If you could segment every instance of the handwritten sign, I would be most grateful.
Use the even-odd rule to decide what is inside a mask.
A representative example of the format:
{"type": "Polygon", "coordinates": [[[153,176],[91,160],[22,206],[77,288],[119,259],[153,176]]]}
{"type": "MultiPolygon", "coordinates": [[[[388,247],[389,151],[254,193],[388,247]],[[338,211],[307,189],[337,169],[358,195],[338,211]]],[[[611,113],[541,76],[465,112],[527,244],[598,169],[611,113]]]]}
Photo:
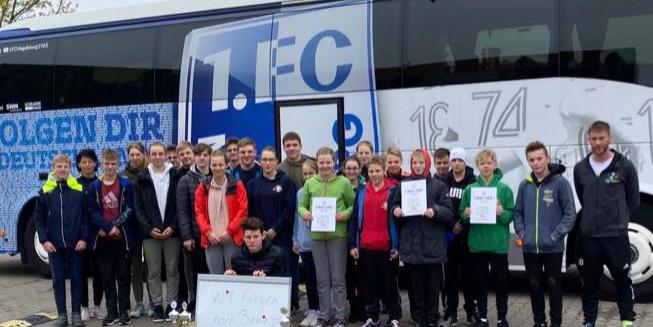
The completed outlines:
{"type": "Polygon", "coordinates": [[[265,277],[212,275],[201,274],[198,276],[196,318],[196,327],[238,326],[273,326],[278,327],[282,318],[288,315],[290,310],[290,291],[291,279],[287,277],[265,277]]]}
{"type": "Polygon", "coordinates": [[[405,181],[401,182],[401,209],[404,216],[422,216],[427,209],[426,182],[425,178],[420,180],[410,181],[405,181]]]}
{"type": "Polygon", "coordinates": [[[473,187],[471,190],[471,199],[470,207],[471,213],[470,222],[473,224],[496,224],[497,218],[496,212],[497,202],[497,189],[494,187],[473,187]]]}
{"type": "Polygon", "coordinates": [[[311,213],[313,217],[311,224],[311,231],[316,232],[334,232],[336,228],[336,198],[330,197],[316,197],[312,199],[312,207],[311,213]]]}

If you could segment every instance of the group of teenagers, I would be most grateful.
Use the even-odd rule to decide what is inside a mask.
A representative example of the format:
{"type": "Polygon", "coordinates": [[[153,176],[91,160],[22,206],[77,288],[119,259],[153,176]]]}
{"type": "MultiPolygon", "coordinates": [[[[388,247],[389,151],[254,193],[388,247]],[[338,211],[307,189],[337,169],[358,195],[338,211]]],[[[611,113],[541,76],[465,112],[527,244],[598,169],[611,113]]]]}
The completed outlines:
{"type": "Polygon", "coordinates": [[[189,301],[189,311],[194,311],[198,273],[291,277],[291,310],[299,311],[299,256],[302,262],[308,306],[300,326],[342,327],[360,320],[364,327],[400,326],[402,310],[398,281],[400,260],[406,268],[411,319],[418,327],[458,325],[458,296],[462,290],[467,323],[475,327],[489,326],[487,311],[488,287],[496,292],[497,327],[507,327],[509,270],[508,261],[512,222],[528,276],[534,327],[562,326],[562,296],[560,277],[566,235],[577,225],[576,255],[582,282],[583,326],[593,327],[598,316],[598,283],[606,264],[615,283],[622,327],[632,326],[635,319],[633,293],[629,273],[630,256],[627,227],[630,215],[640,203],[637,170],[627,158],[610,148],[610,125],[600,120],[588,127],[587,139],[592,152],[574,167],[574,185],[582,209],[577,215],[571,185],[563,175],[566,167],[551,162],[546,145],[536,140],[525,147],[525,157],[532,171],[520,184],[515,202],[511,188],[503,182],[495,151],[485,148],[477,152],[474,161],[479,176],[475,176],[464,148],[437,149],[432,157],[426,149],[417,149],[410,154],[409,171],[404,171],[402,152],[395,146],[376,156],[371,142],[363,141],[356,146],[356,154],[344,160],[336,172],[336,153],[329,147],[320,148],[313,159],[302,153],[301,136],[291,131],[281,138],[285,157],[280,163],[275,148],[265,146],[258,157],[253,139],[228,139],[219,151],[207,145],[182,142],[174,148],[155,141],[147,149],[139,142],[129,145],[127,167],[118,174],[119,152],[108,148],[101,153],[102,176],[96,176],[98,160],[93,150],[82,150],[75,159],[82,176],[75,178],[70,173],[72,158],[58,154],[53,160],[53,171],[39,193],[35,213],[38,236],[49,256],[58,315],[56,326],[68,326],[64,280],[68,274],[71,280],[72,326],[83,326],[88,317],[87,271],[92,267],[96,319],[101,317],[98,309],[104,293],[107,312],[102,325],[127,324],[144,312],[142,276],[146,276],[151,321],[164,322],[175,300],[189,301]],[[471,189],[484,187],[497,188],[496,223],[490,224],[471,223],[471,189]],[[402,211],[402,182],[425,179],[427,208],[422,215],[405,215],[402,211]],[[312,198],[336,198],[335,231],[312,232],[312,198]],[[549,323],[545,314],[544,289],[549,289],[549,323]],[[161,274],[165,273],[166,295],[164,300],[161,274]],[[380,312],[387,312],[387,322],[381,323],[380,312]],[[130,306],[130,284],[136,304],[130,306]],[[445,314],[438,313],[441,299],[445,314]]]}

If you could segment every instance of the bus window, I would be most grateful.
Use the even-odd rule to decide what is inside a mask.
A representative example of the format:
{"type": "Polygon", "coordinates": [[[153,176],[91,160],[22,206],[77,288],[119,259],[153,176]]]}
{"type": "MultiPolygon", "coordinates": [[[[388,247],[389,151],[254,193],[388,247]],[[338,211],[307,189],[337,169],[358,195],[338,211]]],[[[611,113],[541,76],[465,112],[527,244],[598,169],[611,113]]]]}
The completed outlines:
{"type": "Polygon", "coordinates": [[[35,40],[29,41],[0,44],[0,90],[0,112],[49,109],[53,107],[52,99],[53,85],[52,79],[54,68],[55,48],[56,42],[49,40],[35,40]]]}
{"type": "Polygon", "coordinates": [[[376,88],[379,89],[400,88],[402,84],[401,33],[402,29],[401,16],[402,18],[402,7],[400,1],[378,1],[373,4],[373,8],[374,64],[376,88]]]}
{"type": "Polygon", "coordinates": [[[557,29],[555,24],[556,12],[555,2],[532,0],[510,0],[488,1],[458,0],[428,1],[412,0],[407,2],[406,29],[404,39],[404,57],[406,69],[404,80],[405,86],[422,86],[493,81],[553,76],[557,75],[557,29]]]}
{"type": "Polygon", "coordinates": [[[154,99],[154,53],[155,29],[128,30],[66,37],[59,40],[57,53],[55,76],[55,93],[56,105],[61,108],[85,107],[115,105],[153,103],[154,99]]]}
{"type": "Polygon", "coordinates": [[[561,54],[561,72],[563,76],[572,76],[598,78],[653,86],[653,45],[650,41],[649,31],[653,30],[653,5],[648,1],[630,0],[617,2],[607,1],[592,1],[578,0],[563,3],[562,13],[561,54]],[[590,15],[586,10],[594,10],[590,15]]]}

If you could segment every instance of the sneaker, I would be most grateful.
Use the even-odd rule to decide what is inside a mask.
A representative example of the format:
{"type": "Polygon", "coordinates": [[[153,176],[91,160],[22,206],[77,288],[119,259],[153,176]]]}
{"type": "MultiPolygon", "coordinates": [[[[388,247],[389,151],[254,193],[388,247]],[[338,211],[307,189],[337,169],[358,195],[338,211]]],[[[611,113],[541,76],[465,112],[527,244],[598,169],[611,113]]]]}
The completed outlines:
{"type": "Polygon", "coordinates": [[[392,320],[388,322],[386,326],[389,327],[400,327],[400,323],[399,321],[395,319],[396,320],[392,320]]]}
{"type": "Polygon", "coordinates": [[[129,312],[129,317],[132,318],[140,318],[144,311],[144,307],[142,302],[140,303],[136,303],[134,307],[134,309],[129,312]]]}
{"type": "Polygon", "coordinates": [[[173,320],[170,318],[170,314],[173,310],[171,306],[169,305],[167,305],[164,313],[164,317],[166,322],[170,322],[173,320]]]}
{"type": "Polygon", "coordinates": [[[509,327],[509,324],[507,320],[505,319],[501,320],[499,320],[497,321],[497,325],[495,326],[500,327],[509,327]]]}
{"type": "Polygon", "coordinates": [[[632,321],[624,320],[622,322],[621,320],[622,327],[633,327],[633,323],[632,321]]]}
{"type": "Polygon", "coordinates": [[[592,322],[585,322],[583,325],[583,327],[595,327],[595,324],[592,322]]]}
{"type": "Polygon", "coordinates": [[[318,318],[315,325],[313,326],[318,327],[326,327],[328,326],[328,322],[325,320],[321,318],[318,318]]]}
{"type": "MultiPolygon", "coordinates": [[[[93,310],[91,312],[91,317],[95,319],[102,320],[106,317],[106,316],[99,305],[98,306],[94,306],[93,310]]],[[[83,312],[82,314],[82,319],[83,317],[83,312]]]]}
{"type": "Polygon", "coordinates": [[[368,318],[364,324],[360,327],[381,327],[381,326],[380,322],[375,322],[370,318],[368,318]]]}
{"type": "Polygon", "coordinates": [[[120,314],[119,320],[119,324],[122,326],[126,325],[130,325],[132,323],[128,314],[126,313],[128,312],[122,312],[124,313],[120,314]]]}
{"type": "MultiPolygon", "coordinates": [[[[547,327],[546,323],[536,323],[532,326],[535,327],[547,327]]],[[[553,327],[553,325],[551,326],[553,327]]]]}
{"type": "Polygon", "coordinates": [[[471,313],[467,313],[467,322],[470,326],[475,324],[476,322],[480,320],[480,317],[479,317],[477,312],[475,311],[471,313]]]}
{"type": "Polygon", "coordinates": [[[308,310],[306,315],[304,319],[301,321],[299,325],[302,327],[309,327],[314,325],[314,323],[317,319],[317,311],[313,310],[308,310]]]}
{"type": "Polygon", "coordinates": [[[343,319],[336,319],[332,327],[347,327],[347,321],[346,321],[343,319]]]}
{"type": "Polygon", "coordinates": [[[91,317],[91,313],[87,306],[83,306],[82,305],[80,314],[82,322],[83,321],[90,321],[91,317]]]}
{"type": "Polygon", "coordinates": [[[109,314],[104,318],[102,324],[102,326],[111,326],[118,323],[119,322],[119,318],[116,316],[109,314]]]}
{"type": "Polygon", "coordinates": [[[162,306],[160,305],[156,305],[158,306],[154,306],[153,310],[152,321],[154,323],[160,323],[165,321],[164,315],[164,311],[162,306]]]}
{"type": "Polygon", "coordinates": [[[447,315],[439,322],[439,327],[450,327],[455,326],[454,323],[454,319],[457,323],[457,319],[454,317],[447,315]]]}
{"type": "Polygon", "coordinates": [[[55,321],[53,326],[56,327],[64,327],[68,326],[68,319],[67,315],[59,315],[55,321]]]}
{"type": "Polygon", "coordinates": [[[153,302],[150,302],[148,308],[148,317],[154,317],[155,313],[155,306],[153,302]]]}
{"type": "Polygon", "coordinates": [[[476,327],[488,327],[489,325],[487,319],[480,318],[471,326],[476,327]]]}
{"type": "Polygon", "coordinates": [[[72,313],[71,317],[72,325],[74,327],[85,327],[85,324],[81,317],[81,314],[79,313],[72,313]]]}

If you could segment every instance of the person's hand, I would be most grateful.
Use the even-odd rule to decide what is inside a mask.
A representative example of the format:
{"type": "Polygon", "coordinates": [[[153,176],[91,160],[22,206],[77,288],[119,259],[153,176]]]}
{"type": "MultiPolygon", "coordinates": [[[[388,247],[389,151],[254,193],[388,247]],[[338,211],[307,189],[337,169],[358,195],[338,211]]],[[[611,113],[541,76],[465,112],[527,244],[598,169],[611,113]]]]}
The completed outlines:
{"type": "Polygon", "coordinates": [[[107,236],[107,233],[105,232],[101,229],[98,232],[98,236],[103,238],[107,236]]]}
{"type": "Polygon", "coordinates": [[[309,211],[304,212],[301,216],[304,220],[308,221],[312,221],[313,217],[312,218],[312,213],[309,211]]]}
{"type": "Polygon", "coordinates": [[[150,237],[154,239],[162,239],[162,237],[163,237],[161,232],[160,229],[156,228],[152,228],[149,233],[150,237]]]}
{"type": "Polygon", "coordinates": [[[402,216],[402,211],[400,207],[396,207],[393,211],[393,215],[398,218],[402,216]]]}
{"type": "Polygon", "coordinates": [[[80,252],[85,250],[87,245],[85,241],[83,240],[79,240],[76,245],[75,247],[75,251],[80,252]]]}
{"type": "Polygon", "coordinates": [[[299,255],[300,250],[298,245],[297,244],[293,244],[292,250],[294,253],[299,255]]]}
{"type": "Polygon", "coordinates": [[[271,240],[275,238],[277,234],[275,230],[271,228],[265,232],[265,239],[271,240]]]}
{"type": "Polygon", "coordinates": [[[336,214],[336,221],[338,222],[342,222],[346,220],[346,217],[344,213],[341,212],[336,214]]]}
{"type": "Polygon", "coordinates": [[[224,273],[224,275],[229,276],[235,276],[237,275],[235,271],[231,269],[227,269],[224,273]]]}
{"type": "Polygon", "coordinates": [[[387,205],[387,201],[386,201],[381,205],[381,209],[386,210],[387,210],[388,206],[387,205]]]}
{"type": "Polygon", "coordinates": [[[431,208],[429,208],[425,211],[424,216],[428,218],[433,218],[435,217],[435,213],[433,209],[431,208]]]}
{"type": "Polygon", "coordinates": [[[183,242],[183,246],[185,247],[187,251],[193,251],[195,248],[195,241],[194,239],[190,239],[183,242]]]}
{"type": "Polygon", "coordinates": [[[358,249],[354,248],[353,247],[350,251],[350,255],[354,258],[352,259],[358,260],[359,258],[359,254],[358,249]]]}
{"type": "Polygon", "coordinates": [[[391,249],[390,254],[390,261],[394,261],[394,260],[398,259],[399,255],[399,251],[396,249],[391,249]]]}
{"type": "Polygon", "coordinates": [[[113,238],[119,238],[121,235],[120,230],[116,227],[115,226],[109,231],[108,235],[113,238]]]}
{"type": "Polygon", "coordinates": [[[174,232],[173,228],[171,227],[167,227],[161,234],[163,239],[166,239],[172,236],[174,232]]]}
{"type": "Polygon", "coordinates": [[[209,231],[208,237],[209,243],[212,245],[216,245],[220,243],[220,241],[219,239],[213,231],[211,231],[210,233],[209,231]]]}
{"type": "Polygon", "coordinates": [[[503,208],[501,204],[497,200],[496,215],[498,216],[502,216],[503,212],[503,208]]]}
{"type": "Polygon", "coordinates": [[[266,275],[264,271],[261,270],[257,270],[253,272],[253,276],[258,277],[265,277],[266,275]]]}
{"type": "Polygon", "coordinates": [[[470,217],[471,215],[471,209],[468,207],[464,209],[464,214],[466,217],[470,217]]]}
{"type": "Polygon", "coordinates": [[[463,227],[462,226],[458,221],[454,226],[452,230],[453,233],[457,235],[461,233],[463,231],[463,227]]]}
{"type": "Polygon", "coordinates": [[[44,249],[47,253],[53,253],[57,252],[55,246],[49,241],[47,241],[42,244],[44,249]]]}
{"type": "Polygon", "coordinates": [[[218,237],[218,241],[221,243],[225,243],[231,240],[231,236],[229,234],[225,232],[220,236],[218,237]]]}

